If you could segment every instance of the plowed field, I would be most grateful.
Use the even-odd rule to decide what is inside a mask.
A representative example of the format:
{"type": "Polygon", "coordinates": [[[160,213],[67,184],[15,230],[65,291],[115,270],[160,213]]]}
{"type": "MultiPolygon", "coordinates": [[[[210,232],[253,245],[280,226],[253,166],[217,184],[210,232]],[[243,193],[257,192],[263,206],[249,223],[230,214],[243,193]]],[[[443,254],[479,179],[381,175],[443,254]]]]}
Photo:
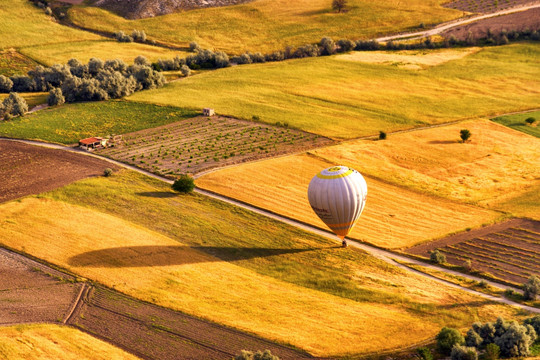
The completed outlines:
{"type": "Polygon", "coordinates": [[[540,222],[536,221],[516,219],[505,223],[453,236],[433,242],[410,248],[408,253],[429,257],[430,250],[438,249],[446,255],[447,262],[456,265],[463,265],[466,260],[470,259],[474,270],[485,272],[497,278],[520,284],[524,283],[531,275],[540,274],[540,222]]]}
{"type": "Polygon", "coordinates": [[[86,177],[102,175],[105,168],[117,168],[105,161],[74,153],[34,146],[18,142],[4,140],[0,139],[0,202],[4,202],[31,194],[35,194],[54,189],[86,177]]]}

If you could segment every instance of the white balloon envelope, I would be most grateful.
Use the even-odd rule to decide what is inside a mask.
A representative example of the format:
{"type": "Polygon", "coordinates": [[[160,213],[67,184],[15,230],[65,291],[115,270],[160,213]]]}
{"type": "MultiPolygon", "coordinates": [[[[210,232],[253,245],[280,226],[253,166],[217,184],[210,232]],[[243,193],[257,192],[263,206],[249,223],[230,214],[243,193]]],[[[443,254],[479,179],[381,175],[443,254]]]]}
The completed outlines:
{"type": "Polygon", "coordinates": [[[359,172],[346,166],[335,166],[323,170],[311,179],[308,189],[308,199],[311,206],[314,211],[325,224],[342,240],[347,236],[358,220],[365,206],[367,195],[367,185],[365,180],[359,172]]]}

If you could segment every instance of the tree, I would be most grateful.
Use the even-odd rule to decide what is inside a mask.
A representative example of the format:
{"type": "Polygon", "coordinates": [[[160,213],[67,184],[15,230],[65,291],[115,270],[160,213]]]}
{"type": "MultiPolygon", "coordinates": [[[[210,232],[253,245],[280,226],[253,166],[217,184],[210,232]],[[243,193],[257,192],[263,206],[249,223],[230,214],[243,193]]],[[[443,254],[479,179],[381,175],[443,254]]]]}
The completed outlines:
{"type": "Polygon", "coordinates": [[[172,186],[173,190],[174,190],[181,193],[188,193],[192,192],[195,186],[194,181],[194,179],[190,176],[186,174],[182,174],[175,180],[172,186]]]}
{"type": "Polygon", "coordinates": [[[383,131],[379,131],[379,140],[385,140],[387,138],[387,134],[383,131]]]}
{"type": "Polygon", "coordinates": [[[332,3],[332,9],[340,13],[346,8],[348,1],[346,0],[333,0],[332,3]]]}
{"type": "Polygon", "coordinates": [[[191,74],[191,69],[186,65],[182,65],[182,68],[181,66],[180,70],[183,76],[187,77],[188,76],[191,74]]]}
{"type": "Polygon", "coordinates": [[[109,177],[113,174],[113,170],[109,168],[105,168],[107,169],[104,169],[104,175],[105,177],[109,177]]]}
{"type": "Polygon", "coordinates": [[[465,342],[467,346],[472,347],[478,348],[482,345],[483,341],[482,337],[475,331],[476,330],[472,328],[468,330],[468,331],[465,338],[465,342]]]}
{"type": "Polygon", "coordinates": [[[461,138],[463,143],[467,142],[470,138],[472,136],[471,132],[467,129],[464,129],[460,130],[460,138],[461,138]]]}
{"type": "Polygon", "coordinates": [[[492,343],[486,346],[484,358],[487,360],[495,360],[499,359],[500,352],[500,348],[496,344],[492,343]]]}
{"type": "MultiPolygon", "coordinates": [[[[525,118],[525,122],[530,125],[534,124],[536,121],[537,120],[533,117],[528,117],[526,120],[525,118]]],[[[1,90],[1,80],[0,82],[0,92],[1,90]]]]}
{"type": "Polygon", "coordinates": [[[12,89],[13,85],[13,81],[9,78],[3,75],[0,75],[0,92],[5,93],[9,93],[12,89]]]}
{"type": "Polygon", "coordinates": [[[22,98],[19,94],[15,92],[11,92],[7,98],[3,102],[4,114],[10,116],[23,116],[28,110],[28,106],[24,98],[22,98]]]}
{"type": "Polygon", "coordinates": [[[320,51],[320,55],[331,55],[335,53],[336,51],[336,47],[335,43],[331,38],[327,37],[323,37],[320,42],[319,45],[320,51]]]}
{"type": "Polygon", "coordinates": [[[529,325],[523,326],[514,321],[509,324],[502,335],[496,337],[494,343],[500,348],[500,352],[503,357],[527,357],[530,353],[530,347],[536,339],[536,333],[533,327],[529,325]]]}
{"type": "Polygon", "coordinates": [[[523,292],[524,290],[523,296],[525,300],[535,300],[540,294],[540,279],[538,276],[534,275],[529,278],[527,282],[523,284],[523,292]]]}
{"type": "Polygon", "coordinates": [[[416,350],[419,357],[423,360],[433,360],[433,356],[430,349],[426,347],[421,347],[416,350]]]}
{"type": "Polygon", "coordinates": [[[478,354],[476,348],[472,347],[468,347],[459,345],[454,345],[451,351],[451,359],[454,360],[477,360],[478,358],[478,354]]]}
{"type": "Polygon", "coordinates": [[[134,64],[138,65],[149,66],[150,66],[150,63],[147,58],[141,55],[138,55],[134,60],[134,64]]]}
{"type": "Polygon", "coordinates": [[[446,258],[444,254],[443,254],[437,249],[433,251],[432,251],[430,255],[430,259],[432,262],[437,264],[441,264],[446,262],[446,258]]]}
{"type": "Polygon", "coordinates": [[[61,105],[65,103],[65,98],[62,93],[62,90],[59,88],[55,88],[51,90],[50,89],[49,95],[47,98],[47,102],[49,106],[61,105]]]}
{"type": "Polygon", "coordinates": [[[444,327],[442,329],[436,337],[437,341],[437,346],[440,351],[449,356],[451,352],[454,345],[460,345],[464,344],[465,340],[461,333],[457,330],[452,328],[444,327]]]}

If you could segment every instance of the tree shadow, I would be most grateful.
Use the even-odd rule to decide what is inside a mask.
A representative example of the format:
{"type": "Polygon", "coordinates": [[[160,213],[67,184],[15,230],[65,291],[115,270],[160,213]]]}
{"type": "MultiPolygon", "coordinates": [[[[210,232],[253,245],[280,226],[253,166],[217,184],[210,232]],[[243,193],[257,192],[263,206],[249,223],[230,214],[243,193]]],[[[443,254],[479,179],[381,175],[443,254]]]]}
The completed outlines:
{"type": "Polygon", "coordinates": [[[213,247],[199,246],[129,246],[103,249],[85,252],[71,257],[68,260],[69,265],[81,267],[102,267],[111,268],[134,267],[148,267],[192,264],[208,262],[247,260],[257,258],[262,258],[279,255],[292,254],[319,250],[325,248],[294,249],[266,248],[213,247]]]}
{"type": "Polygon", "coordinates": [[[176,197],[179,195],[178,194],[170,192],[161,192],[158,191],[154,192],[140,192],[135,194],[137,195],[146,197],[165,198],[169,198],[176,197]]]}

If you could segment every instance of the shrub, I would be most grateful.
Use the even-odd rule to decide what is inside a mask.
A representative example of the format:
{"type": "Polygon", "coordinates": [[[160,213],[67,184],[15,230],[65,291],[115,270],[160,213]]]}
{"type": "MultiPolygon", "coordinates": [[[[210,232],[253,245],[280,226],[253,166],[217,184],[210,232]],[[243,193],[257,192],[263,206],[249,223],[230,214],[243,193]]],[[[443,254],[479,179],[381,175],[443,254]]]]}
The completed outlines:
{"type": "Polygon", "coordinates": [[[468,330],[468,331],[465,338],[465,344],[470,347],[473,347],[478,348],[482,345],[483,341],[482,337],[475,331],[476,330],[472,328],[468,330]]]}
{"type": "Polygon", "coordinates": [[[527,282],[523,284],[523,292],[524,290],[523,296],[525,300],[535,300],[538,296],[540,293],[540,279],[538,276],[534,275],[529,278],[527,282]]]}
{"type": "Polygon", "coordinates": [[[52,11],[50,7],[46,7],[44,10],[44,12],[47,16],[51,16],[52,15],[52,11]]]}
{"type": "Polygon", "coordinates": [[[25,76],[13,76],[9,78],[13,83],[11,91],[16,92],[30,92],[34,91],[34,82],[31,77],[25,76]]]}
{"type": "Polygon", "coordinates": [[[379,140],[385,140],[387,138],[387,134],[383,131],[379,131],[379,140]]]}
{"type": "Polygon", "coordinates": [[[540,315],[536,315],[536,316],[529,318],[524,321],[524,325],[528,325],[532,326],[536,333],[538,338],[540,338],[540,315]]]}
{"type": "Polygon", "coordinates": [[[494,343],[500,348],[500,352],[503,357],[527,357],[530,353],[530,347],[536,338],[536,334],[533,328],[529,325],[523,326],[514,321],[505,326],[502,334],[496,337],[494,343]]]}
{"type": "Polygon", "coordinates": [[[332,39],[328,37],[323,37],[319,43],[319,47],[320,49],[319,54],[323,56],[326,55],[331,55],[335,53],[336,51],[336,45],[332,39]]]}
{"type": "Polygon", "coordinates": [[[500,348],[496,344],[492,343],[486,346],[485,352],[484,359],[489,360],[495,360],[499,359],[500,352],[500,348]]]}
{"type": "Polygon", "coordinates": [[[150,63],[147,58],[141,55],[138,55],[134,60],[134,64],[139,65],[146,66],[150,66],[150,63]]]}
{"type": "Polygon", "coordinates": [[[356,47],[356,43],[354,41],[347,39],[341,39],[337,41],[337,51],[340,52],[348,52],[352,50],[356,47]]]}
{"type": "MultiPolygon", "coordinates": [[[[536,121],[537,120],[533,117],[527,117],[529,118],[525,119],[525,122],[530,125],[534,124],[536,121]]],[[[1,90],[1,75],[0,77],[0,92],[1,90]]]]}
{"type": "Polygon", "coordinates": [[[50,91],[47,100],[48,105],[51,106],[61,105],[65,103],[65,98],[62,93],[62,90],[59,88],[55,88],[51,90],[50,91]]]}
{"type": "Polygon", "coordinates": [[[320,50],[318,46],[316,45],[311,44],[307,44],[298,48],[292,55],[292,57],[296,58],[315,57],[319,56],[319,52],[320,50]]]}
{"type": "Polygon", "coordinates": [[[186,65],[182,65],[180,69],[181,72],[184,77],[186,77],[190,75],[191,73],[191,69],[186,65]]]}
{"type": "Polygon", "coordinates": [[[347,0],[333,0],[332,3],[332,9],[340,13],[346,8],[347,4],[347,0]]]}
{"type": "Polygon", "coordinates": [[[28,106],[24,98],[22,98],[19,94],[15,92],[11,92],[8,97],[4,99],[2,103],[3,113],[4,119],[9,118],[13,116],[23,116],[28,110],[28,106]]]}
{"type": "Polygon", "coordinates": [[[430,259],[432,262],[437,264],[441,264],[446,262],[446,258],[444,254],[443,254],[437,249],[433,251],[432,251],[430,255],[430,259]]]}
{"type": "Polygon", "coordinates": [[[146,42],[147,37],[145,32],[143,31],[145,30],[133,30],[131,36],[132,37],[134,41],[143,43],[146,42]]]}
{"type": "Polygon", "coordinates": [[[258,351],[254,353],[250,351],[242,350],[240,355],[236,356],[233,360],[279,360],[279,357],[271,354],[270,350],[265,350],[264,352],[258,351]]]}
{"type": "Polygon", "coordinates": [[[172,186],[173,190],[183,193],[188,193],[192,192],[195,186],[194,181],[194,179],[190,176],[186,174],[182,174],[175,180],[172,186]]]}
{"type": "Polygon", "coordinates": [[[13,85],[13,81],[9,78],[3,75],[0,75],[0,92],[5,93],[9,93],[12,89],[13,85]]]}
{"type": "Polygon", "coordinates": [[[463,264],[464,269],[470,272],[473,268],[471,259],[466,259],[463,264]]]}
{"type": "Polygon", "coordinates": [[[113,174],[113,170],[109,168],[106,168],[104,171],[104,175],[105,177],[109,177],[113,174]]]}
{"type": "Polygon", "coordinates": [[[464,344],[465,340],[459,331],[453,328],[443,327],[442,329],[436,337],[437,341],[437,346],[441,353],[448,355],[450,354],[454,345],[460,345],[464,344]]]}
{"type": "Polygon", "coordinates": [[[460,138],[461,138],[463,143],[467,142],[470,138],[472,136],[471,132],[467,129],[464,129],[460,130],[460,138]]]}
{"type": "Polygon", "coordinates": [[[117,41],[122,42],[133,42],[134,39],[130,36],[126,34],[122,31],[118,31],[114,33],[114,37],[115,37],[117,41]]]}
{"type": "Polygon", "coordinates": [[[478,354],[476,348],[457,345],[456,345],[452,348],[451,353],[451,359],[454,360],[477,360],[478,358],[478,354]]]}
{"type": "Polygon", "coordinates": [[[195,42],[191,42],[189,45],[189,51],[192,52],[198,52],[203,49],[198,45],[199,44],[195,42]]]}
{"type": "Polygon", "coordinates": [[[433,360],[433,356],[430,349],[426,347],[421,347],[416,350],[416,351],[421,360],[433,360]]]}

